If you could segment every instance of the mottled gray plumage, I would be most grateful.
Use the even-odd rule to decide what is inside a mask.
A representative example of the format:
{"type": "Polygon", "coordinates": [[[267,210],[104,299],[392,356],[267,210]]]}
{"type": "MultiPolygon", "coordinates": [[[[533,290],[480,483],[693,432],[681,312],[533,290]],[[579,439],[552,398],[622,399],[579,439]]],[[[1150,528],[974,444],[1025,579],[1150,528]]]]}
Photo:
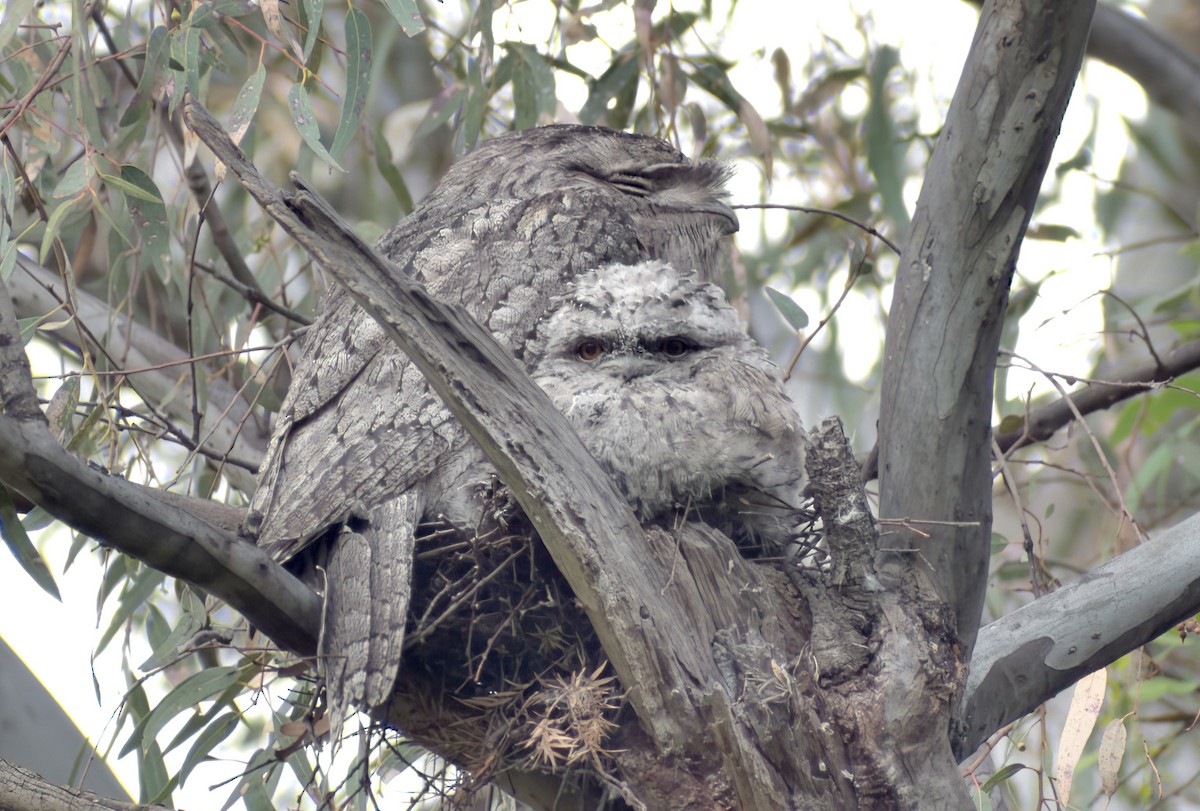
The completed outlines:
{"type": "Polygon", "coordinates": [[[648,262],[633,266],[611,266],[580,276],[540,326],[531,359],[533,377],[572,424],[590,452],[614,480],[644,521],[688,513],[719,523],[733,536],[781,549],[795,534],[806,479],[800,423],[776,367],[762,348],[752,340],[720,288],[659,262],[648,262]]]}
{"type": "MultiPolygon", "coordinates": [[[[463,450],[471,442],[410,362],[346,293],[334,288],[307,337],[264,462],[246,526],[276,556],[285,561],[337,528],[343,538],[329,545],[327,617],[321,646],[335,722],[346,701],[377,706],[388,699],[396,672],[407,602],[413,531],[422,517],[455,510],[476,453],[463,450]],[[381,573],[354,574],[360,566],[386,567],[389,586],[381,573]]],[[[716,163],[693,163],[662,141],[593,127],[555,126],[514,133],[487,142],[454,166],[418,209],[383,237],[378,248],[442,301],[462,304],[519,360],[549,302],[578,274],[604,265],[662,259],[711,279],[716,273],[719,240],[736,230],[736,217],[722,201],[725,170],[716,163]]]]}

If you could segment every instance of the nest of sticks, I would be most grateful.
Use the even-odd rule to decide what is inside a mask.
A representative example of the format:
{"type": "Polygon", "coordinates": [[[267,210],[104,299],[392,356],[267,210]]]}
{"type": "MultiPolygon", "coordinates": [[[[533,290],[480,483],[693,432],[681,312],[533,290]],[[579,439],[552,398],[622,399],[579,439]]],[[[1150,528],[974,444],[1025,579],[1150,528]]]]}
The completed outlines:
{"type": "MultiPolygon", "coordinates": [[[[501,489],[492,491],[479,527],[465,528],[437,522],[423,526],[416,545],[411,598],[402,669],[390,718],[411,738],[470,773],[470,787],[479,787],[509,769],[578,774],[619,788],[611,754],[620,748],[619,730],[630,709],[585,612],[525,518],[501,489]]],[[[821,565],[818,522],[806,512],[787,560],[760,548],[744,547],[744,554],[762,564],[796,570],[821,565]]]]}

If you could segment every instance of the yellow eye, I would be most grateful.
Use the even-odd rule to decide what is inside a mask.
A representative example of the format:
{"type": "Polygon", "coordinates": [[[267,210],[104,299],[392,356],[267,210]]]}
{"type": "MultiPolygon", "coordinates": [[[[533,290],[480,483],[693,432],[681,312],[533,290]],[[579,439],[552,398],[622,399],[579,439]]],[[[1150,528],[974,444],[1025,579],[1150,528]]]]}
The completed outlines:
{"type": "Polygon", "coordinates": [[[603,345],[599,340],[593,339],[585,339],[578,344],[575,349],[575,353],[581,360],[589,362],[597,360],[602,355],[604,350],[603,345]]]}
{"type": "Polygon", "coordinates": [[[677,338],[667,338],[662,342],[661,347],[662,352],[667,356],[673,358],[677,358],[683,356],[692,348],[690,344],[683,339],[677,338]]]}

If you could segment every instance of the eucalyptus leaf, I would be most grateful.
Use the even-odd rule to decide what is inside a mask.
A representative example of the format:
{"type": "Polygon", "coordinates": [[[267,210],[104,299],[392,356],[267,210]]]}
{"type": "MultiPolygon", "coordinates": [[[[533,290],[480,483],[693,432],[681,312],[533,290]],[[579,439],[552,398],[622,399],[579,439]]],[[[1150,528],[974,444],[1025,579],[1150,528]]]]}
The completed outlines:
{"type": "Polygon", "coordinates": [[[240,721],[240,714],[231,711],[221,715],[211,722],[196,739],[184,760],[176,776],[182,787],[194,767],[207,758],[210,752],[228,737],[237,727],[240,721]]]}
{"type": "Polygon", "coordinates": [[[797,331],[804,329],[809,324],[809,318],[806,312],[790,297],[770,287],[763,288],[768,297],[792,328],[797,331]]]}
{"type": "Polygon", "coordinates": [[[143,608],[150,595],[162,585],[165,575],[149,567],[142,567],[133,581],[127,583],[118,600],[118,607],[96,646],[96,654],[101,653],[115,635],[134,615],[136,611],[143,608]]]}
{"type": "Polygon", "coordinates": [[[420,33],[425,29],[425,25],[417,6],[415,0],[384,0],[385,5],[406,35],[412,37],[420,33]]]}
{"type": "Polygon", "coordinates": [[[33,12],[37,0],[6,0],[6,7],[3,18],[0,22],[0,50],[4,49],[18,30],[18,26],[33,12]]]}
{"type": "Polygon", "coordinates": [[[588,97],[579,113],[580,122],[587,124],[597,123],[608,109],[609,105],[632,86],[636,89],[638,77],[638,55],[636,50],[628,50],[617,55],[606,71],[593,83],[588,97]]]}
{"type": "Polygon", "coordinates": [[[307,30],[303,47],[303,55],[306,61],[311,57],[322,27],[324,4],[323,0],[302,0],[300,7],[302,14],[302,21],[307,30]]]}
{"type": "Polygon", "coordinates": [[[864,136],[867,153],[867,163],[875,179],[886,212],[896,225],[899,233],[907,232],[909,223],[909,214],[903,198],[904,167],[903,162],[904,149],[893,120],[887,83],[888,76],[899,64],[899,52],[891,46],[882,46],[876,52],[869,73],[869,104],[864,126],[864,136]]]}
{"type": "Polygon", "coordinates": [[[324,146],[321,141],[316,114],[312,106],[306,89],[303,84],[297,83],[292,87],[288,97],[293,119],[298,131],[307,146],[323,160],[339,171],[346,172],[324,146]]]}
{"type": "Polygon", "coordinates": [[[193,709],[201,702],[219,694],[238,681],[240,669],[232,665],[205,669],[184,680],[154,706],[150,712],[134,731],[121,751],[120,757],[140,748],[144,753],[149,751],[158,732],[169,722],[179,714],[193,709]]]}
{"type": "Polygon", "coordinates": [[[226,128],[235,144],[240,143],[258,109],[262,91],[266,76],[266,71],[264,65],[259,63],[256,70],[240,89],[236,97],[226,128]]]}
{"type": "Polygon", "coordinates": [[[41,589],[61,603],[61,595],[47,564],[30,539],[17,513],[15,506],[7,489],[0,487],[0,534],[20,566],[41,589]]]}
{"type": "Polygon", "coordinates": [[[371,65],[373,45],[370,25],[367,15],[352,7],[347,13],[344,25],[346,34],[346,83],[341,114],[330,152],[335,158],[341,158],[356,132],[363,114],[370,85],[371,65]]]}

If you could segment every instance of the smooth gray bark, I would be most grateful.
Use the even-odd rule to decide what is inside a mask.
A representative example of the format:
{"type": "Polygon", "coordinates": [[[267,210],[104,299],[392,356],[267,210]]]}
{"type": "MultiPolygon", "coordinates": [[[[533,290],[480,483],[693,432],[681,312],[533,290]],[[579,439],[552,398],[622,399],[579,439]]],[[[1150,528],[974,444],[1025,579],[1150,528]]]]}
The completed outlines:
{"type": "Polygon", "coordinates": [[[953,609],[959,641],[969,652],[977,634],[986,586],[991,522],[991,417],[994,372],[1002,323],[1017,254],[1081,63],[1095,0],[1067,2],[985,2],[968,60],[931,160],[899,265],[886,340],[881,398],[879,475],[881,519],[922,521],[919,532],[902,527],[890,536],[883,570],[926,570],[953,609]]]}
{"type": "Polygon", "coordinates": [[[1081,677],[1099,669],[1160,636],[1200,608],[1200,514],[1195,515],[1059,589],[981,628],[955,730],[955,750],[965,757],[996,730],[1034,710],[1041,703],[1075,683],[1081,677]]]}

